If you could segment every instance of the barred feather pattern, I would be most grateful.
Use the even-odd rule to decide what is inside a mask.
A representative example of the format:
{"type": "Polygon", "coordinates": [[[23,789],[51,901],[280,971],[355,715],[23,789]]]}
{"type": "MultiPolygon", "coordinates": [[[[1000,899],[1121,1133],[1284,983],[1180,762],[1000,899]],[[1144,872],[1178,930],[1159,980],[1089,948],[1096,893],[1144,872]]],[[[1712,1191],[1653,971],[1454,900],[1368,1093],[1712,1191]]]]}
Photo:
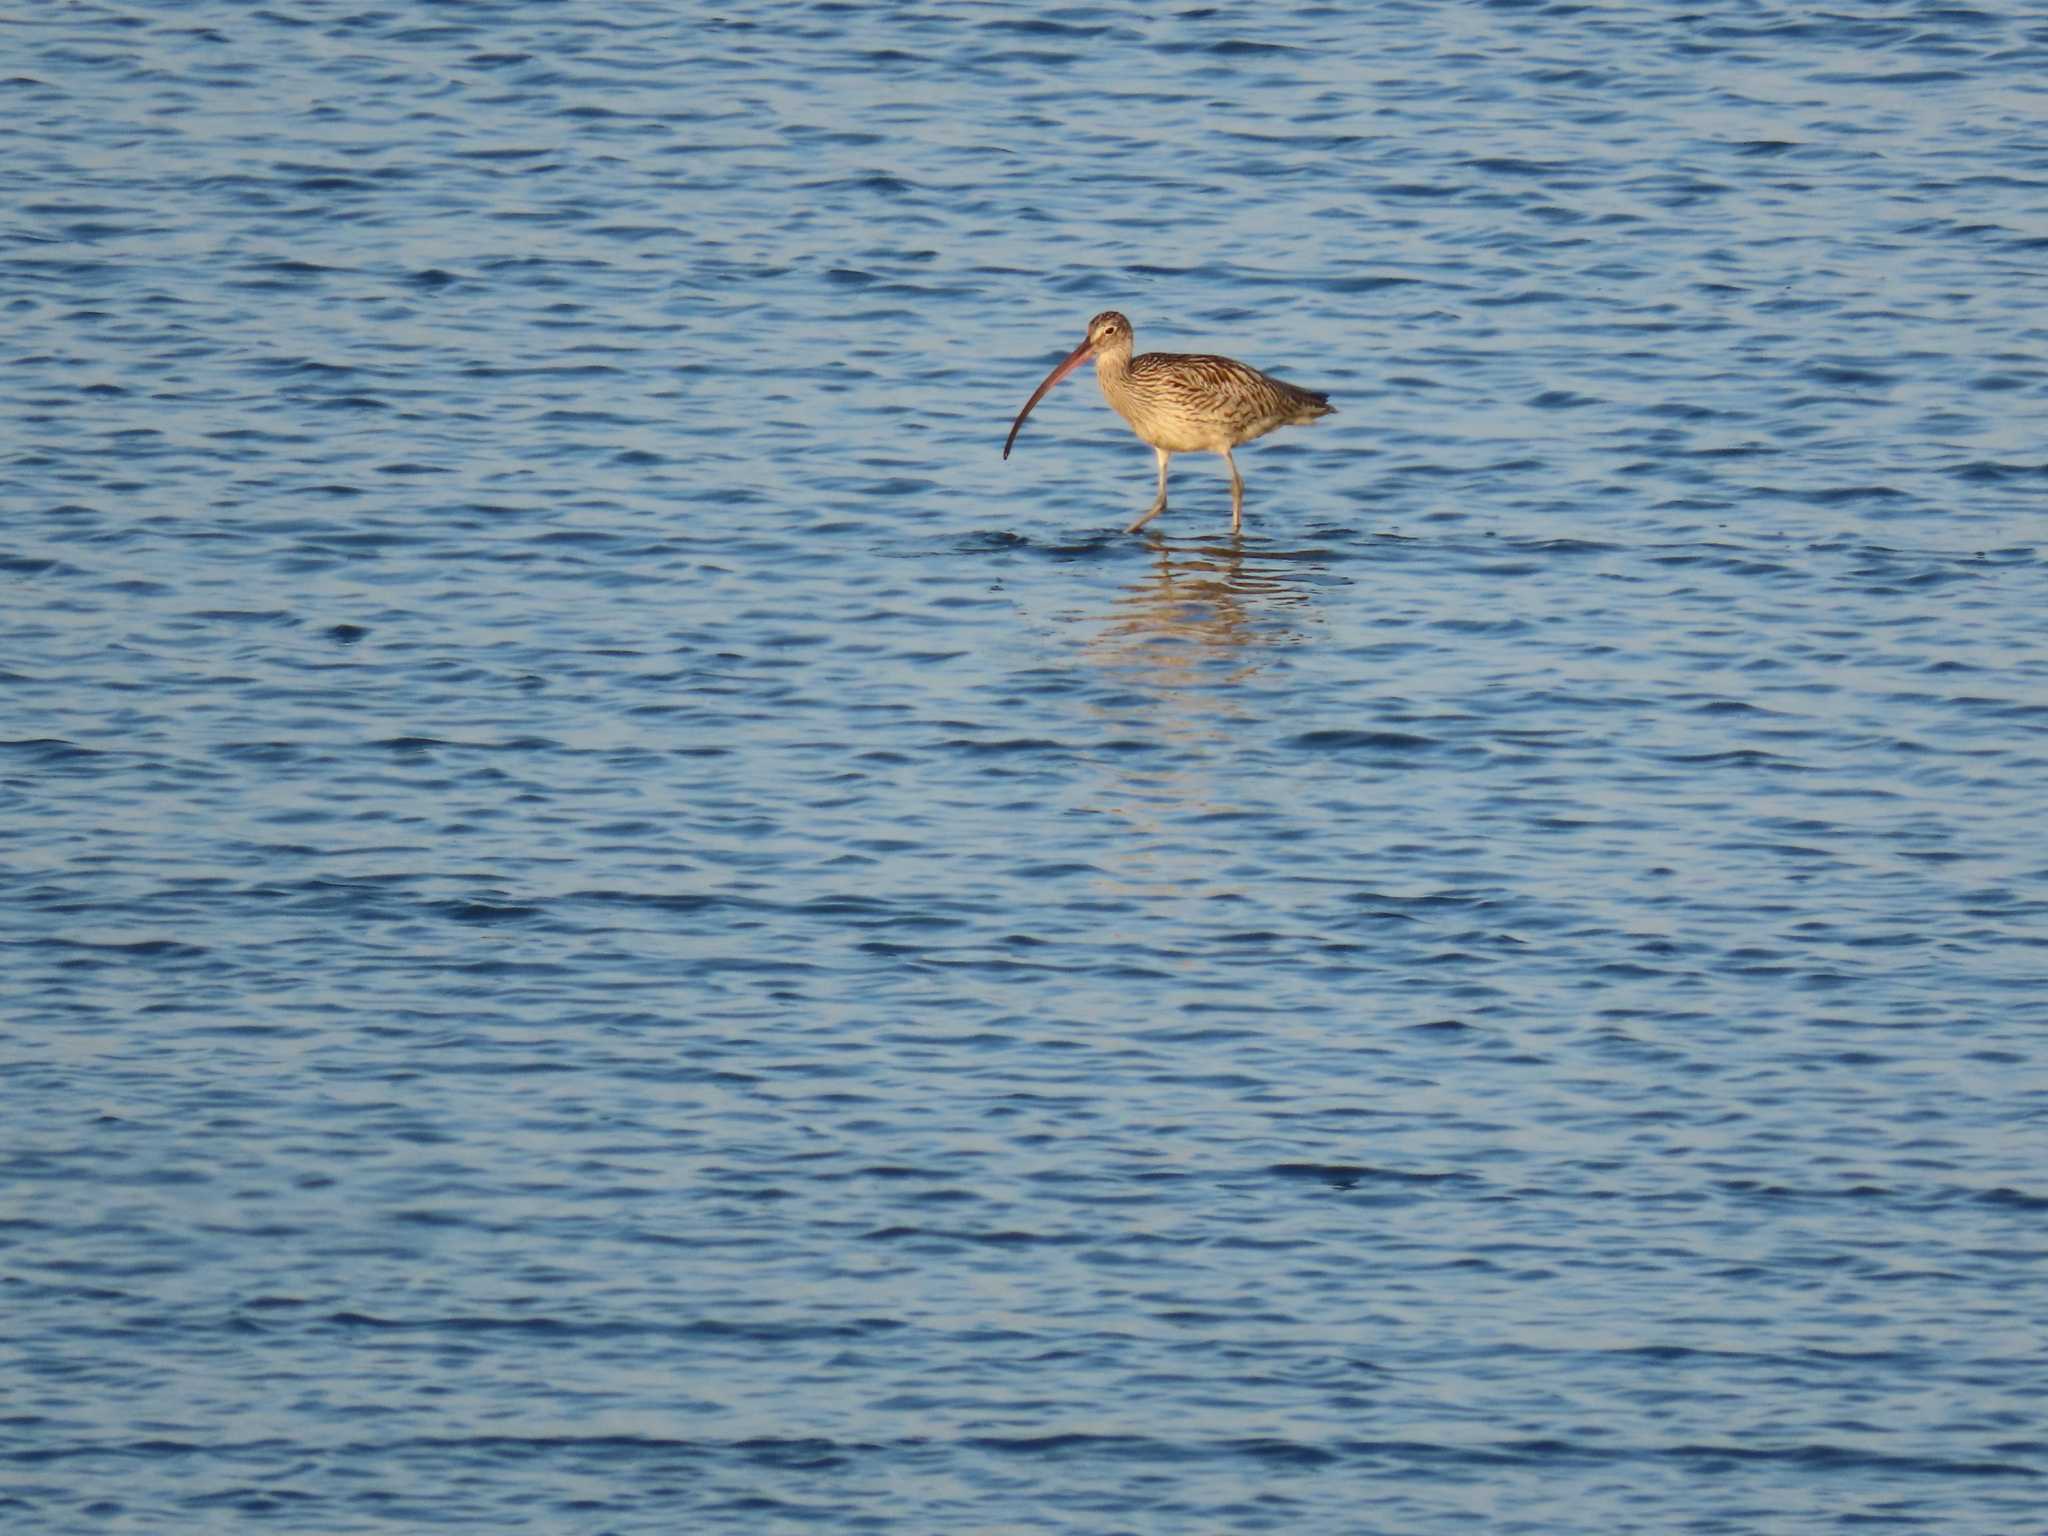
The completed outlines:
{"type": "Polygon", "coordinates": [[[1109,403],[1143,441],[1171,453],[1202,451],[1222,453],[1283,426],[1306,424],[1335,411],[1325,394],[1306,390],[1229,358],[1214,355],[1150,353],[1132,358],[1129,323],[1111,311],[1091,323],[1090,334],[1098,339],[1095,363],[1099,385],[1109,403]]]}

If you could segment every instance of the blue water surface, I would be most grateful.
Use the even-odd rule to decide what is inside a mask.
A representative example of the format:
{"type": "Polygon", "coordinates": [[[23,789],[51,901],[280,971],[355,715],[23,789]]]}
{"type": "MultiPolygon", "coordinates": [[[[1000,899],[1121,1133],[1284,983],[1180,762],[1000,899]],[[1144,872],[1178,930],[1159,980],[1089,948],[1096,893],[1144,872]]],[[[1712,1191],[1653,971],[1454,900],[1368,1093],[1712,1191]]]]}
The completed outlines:
{"type": "Polygon", "coordinates": [[[1400,4],[1133,11],[1080,5],[156,3],[29,7],[0,36],[0,1525],[10,1532],[1061,1533],[2020,1533],[2048,1529],[2048,314],[2048,20],[2028,6],[1400,4]],[[1169,512],[1134,538],[1155,465],[1084,375],[1043,401],[1003,460],[1015,411],[1099,309],[1129,314],[1141,349],[1223,352],[1332,396],[1338,415],[1244,448],[1245,535],[1214,457],[1176,459],[1169,512]]]}

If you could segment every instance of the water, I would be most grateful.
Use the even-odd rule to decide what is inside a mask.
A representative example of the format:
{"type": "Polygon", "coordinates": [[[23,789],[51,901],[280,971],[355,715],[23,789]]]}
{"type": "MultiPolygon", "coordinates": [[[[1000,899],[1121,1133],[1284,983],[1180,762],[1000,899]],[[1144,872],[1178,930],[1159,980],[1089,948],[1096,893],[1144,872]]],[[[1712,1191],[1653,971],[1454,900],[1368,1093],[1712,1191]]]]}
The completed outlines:
{"type": "Polygon", "coordinates": [[[1136,16],[1105,8],[469,4],[372,9],[294,1],[37,8],[3,31],[0,618],[0,1148],[0,1517],[13,1532],[1934,1532],[2048,1529],[2042,1362],[2048,782],[2048,321],[2048,24],[2022,7],[1303,6],[1136,16]],[[1118,531],[1152,497],[1153,461],[1080,377],[998,450],[1030,387],[1111,306],[1150,348],[1222,351],[1334,396],[1340,415],[1248,447],[1243,541],[1214,458],[1180,458],[1156,539],[1118,531]]]}

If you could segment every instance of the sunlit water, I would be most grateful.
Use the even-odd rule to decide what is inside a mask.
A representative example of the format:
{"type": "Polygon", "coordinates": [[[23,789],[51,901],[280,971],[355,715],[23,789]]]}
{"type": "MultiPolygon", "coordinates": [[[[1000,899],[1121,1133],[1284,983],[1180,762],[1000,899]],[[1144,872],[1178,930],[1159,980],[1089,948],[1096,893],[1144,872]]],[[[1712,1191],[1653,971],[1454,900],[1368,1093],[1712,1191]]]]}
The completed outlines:
{"type": "Polygon", "coordinates": [[[1412,5],[1184,10],[496,4],[283,4],[34,7],[1,28],[0,803],[0,1525],[19,1532],[1817,1532],[2013,1533],[2048,1528],[2048,1178],[2048,560],[2048,23],[2030,9],[1412,5]],[[1339,415],[1245,448],[1246,535],[1233,542],[1222,464],[1187,456],[1153,538],[1119,531],[1152,497],[1154,464],[1082,376],[1040,404],[1005,463],[1001,438],[1034,383],[1111,306],[1150,348],[1224,352],[1333,396],[1339,415]]]}

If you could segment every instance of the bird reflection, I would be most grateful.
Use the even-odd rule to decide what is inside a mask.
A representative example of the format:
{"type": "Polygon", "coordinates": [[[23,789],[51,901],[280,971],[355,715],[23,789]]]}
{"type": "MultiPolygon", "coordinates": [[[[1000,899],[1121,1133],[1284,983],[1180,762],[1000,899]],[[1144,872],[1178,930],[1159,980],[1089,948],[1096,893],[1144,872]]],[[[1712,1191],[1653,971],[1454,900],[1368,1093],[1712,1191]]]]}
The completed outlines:
{"type": "Polygon", "coordinates": [[[1114,859],[1105,861],[1097,885],[1104,900],[1141,903],[1146,911],[1180,911],[1197,927],[1210,900],[1238,895],[1231,877],[1219,870],[1213,839],[1198,827],[1201,817],[1258,810],[1264,781],[1257,772],[1219,771],[1219,764],[1242,764],[1246,725],[1272,715],[1287,679],[1258,676],[1278,650],[1299,644],[1317,623],[1315,589],[1327,576],[1323,554],[1247,545],[1240,540],[1176,541],[1155,537],[1148,544],[1149,564],[1142,578],[1125,583],[1109,612],[1090,615],[1084,653],[1105,685],[1095,706],[1117,737],[1147,741],[1156,752],[1108,758],[1091,808],[1117,818],[1122,827],[1114,859]]]}
{"type": "Polygon", "coordinates": [[[1312,577],[1321,572],[1321,558],[1314,553],[1248,547],[1238,540],[1173,542],[1157,537],[1148,542],[1153,564],[1144,579],[1126,585],[1086,649],[1097,664],[1134,675],[1132,680],[1173,692],[1193,687],[1222,694],[1256,674],[1271,649],[1298,641],[1313,610],[1312,577]]]}

